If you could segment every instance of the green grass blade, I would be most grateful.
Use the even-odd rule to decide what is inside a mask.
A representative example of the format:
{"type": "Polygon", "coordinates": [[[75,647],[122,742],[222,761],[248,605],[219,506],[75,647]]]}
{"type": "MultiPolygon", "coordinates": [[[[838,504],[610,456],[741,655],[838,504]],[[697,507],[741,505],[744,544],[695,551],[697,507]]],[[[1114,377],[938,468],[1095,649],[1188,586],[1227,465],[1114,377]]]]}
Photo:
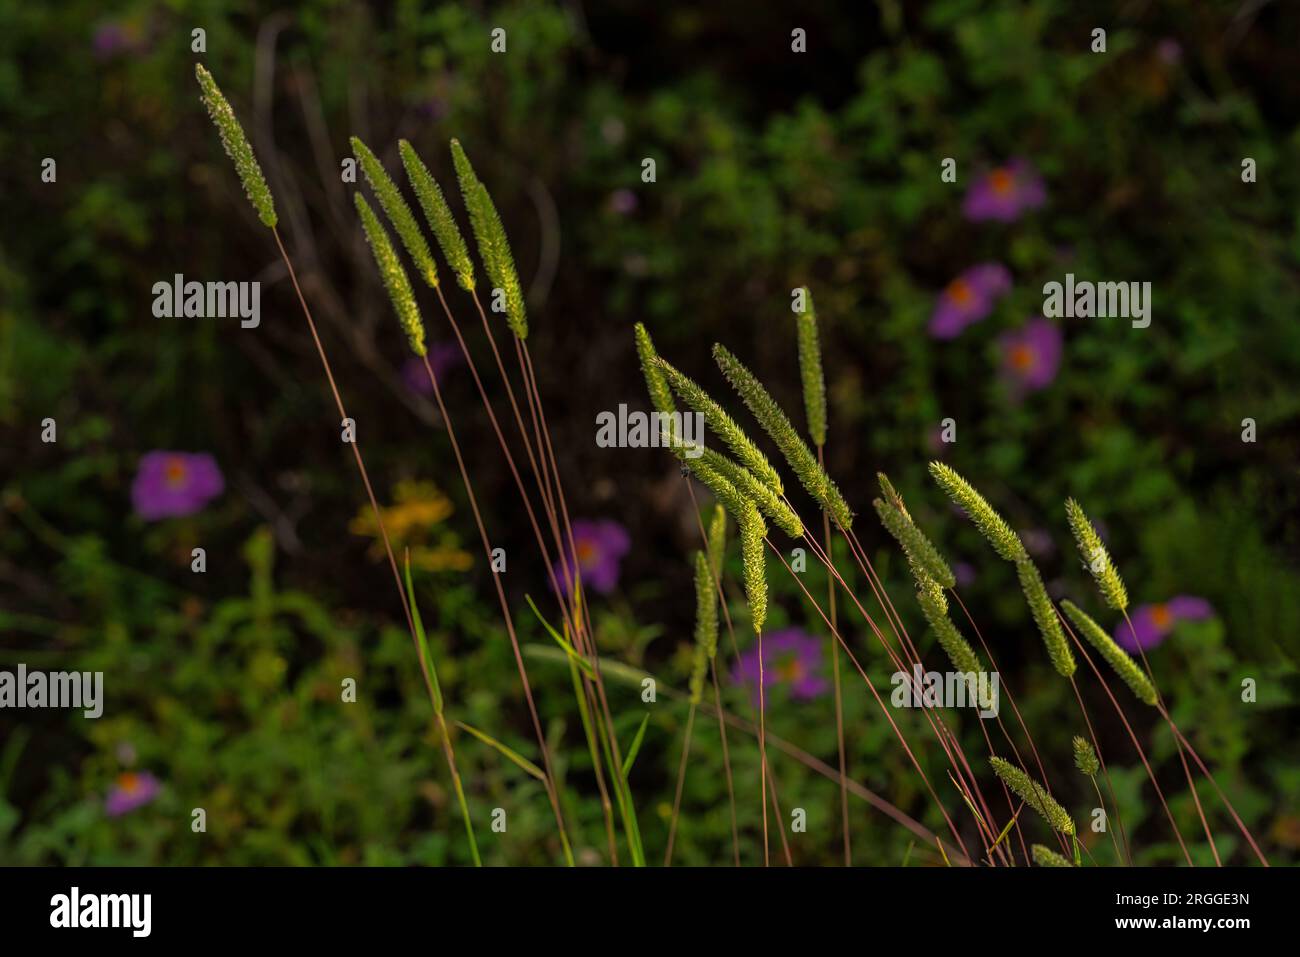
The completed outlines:
{"type": "Polygon", "coordinates": [[[530,775],[545,784],[546,777],[543,771],[535,764],[486,733],[460,720],[456,720],[454,724],[496,750],[502,755],[530,775]]]}

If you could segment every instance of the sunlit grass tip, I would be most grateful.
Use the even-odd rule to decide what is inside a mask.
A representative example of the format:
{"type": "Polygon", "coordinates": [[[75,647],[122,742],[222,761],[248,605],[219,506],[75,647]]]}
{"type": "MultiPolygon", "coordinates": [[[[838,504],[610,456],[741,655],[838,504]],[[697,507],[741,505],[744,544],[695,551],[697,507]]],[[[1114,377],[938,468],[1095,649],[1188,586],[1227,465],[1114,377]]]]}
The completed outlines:
{"type": "Polygon", "coordinates": [[[936,482],[950,499],[962,509],[1001,557],[1008,561],[1018,562],[1027,557],[1027,553],[1020,538],[982,495],[953,469],[944,463],[934,461],[929,464],[929,471],[936,482]]]}
{"type": "Polygon", "coordinates": [[[1090,743],[1082,737],[1075,735],[1072,740],[1075,764],[1078,770],[1085,775],[1090,777],[1096,774],[1100,766],[1097,754],[1090,743]]]}
{"type": "Polygon", "coordinates": [[[707,532],[708,556],[715,580],[720,577],[725,557],[728,530],[727,513],[725,508],[720,504],[716,504],[707,532]]]}
{"type": "Polygon", "coordinates": [[[350,144],[366,179],[421,277],[431,288],[436,288],[439,283],[437,268],[425,236],[406,201],[378,158],[363,141],[354,135],[350,140],[350,144]]]}
{"type": "Polygon", "coordinates": [[[763,453],[723,408],[705,392],[703,388],[675,368],[660,356],[657,362],[672,389],[689,408],[703,416],[707,425],[731,450],[740,463],[779,495],[783,493],[783,486],[779,475],[763,453]]]}
{"type": "Polygon", "coordinates": [[[815,446],[825,446],[827,432],[827,402],[819,338],[811,291],[803,287],[805,310],[796,316],[796,325],[800,373],[809,433],[815,446]]]}
{"type": "Polygon", "coordinates": [[[408,339],[412,351],[418,356],[424,356],[426,352],[424,328],[409,279],[386,232],[364,197],[359,192],[354,195],[355,204],[382,280],[391,300],[399,322],[408,339]]]}
{"type": "Polygon", "coordinates": [[[1121,577],[1094,526],[1076,500],[1071,498],[1066,501],[1067,519],[1080,554],[1093,577],[1107,605],[1117,611],[1124,611],[1128,605],[1127,591],[1121,577]]]}
{"type": "Polygon", "coordinates": [[[213,78],[202,64],[196,64],[195,71],[201,90],[201,98],[220,136],[225,150],[231,159],[248,197],[263,224],[272,229],[279,223],[271,193],[251,147],[231,107],[213,78]]]}
{"type": "Polygon", "coordinates": [[[657,360],[658,356],[651,338],[643,323],[637,322],[634,326],[634,335],[637,352],[641,368],[652,403],[657,411],[665,415],[670,415],[677,410],[671,389],[657,360]]]}
{"type": "Polygon", "coordinates": [[[1076,831],[1074,822],[1070,816],[1047,792],[1043,787],[1020,768],[997,756],[992,756],[990,763],[998,777],[1014,792],[1043,817],[1052,828],[1065,835],[1074,835],[1076,831]]]}
{"type": "Polygon", "coordinates": [[[985,669],[978,655],[964,638],[948,616],[946,603],[941,588],[932,580],[921,584],[916,596],[926,619],[956,671],[968,675],[973,673],[977,676],[985,669]]]}
{"type": "Polygon", "coordinates": [[[528,332],[527,318],[523,295],[513,257],[503,224],[487,189],[478,178],[466,154],[458,140],[454,139],[450,142],[454,164],[479,251],[488,279],[493,283],[494,292],[499,289],[503,298],[507,322],[515,336],[521,340],[526,339],[528,332]]]}
{"type": "Polygon", "coordinates": [[[474,267],[465,241],[441,188],[411,144],[402,138],[399,142],[399,153],[408,178],[427,221],[444,256],[457,278],[458,284],[467,291],[473,291],[475,287],[474,267]]]}
{"type": "Polygon", "coordinates": [[[1074,674],[1077,664],[1036,565],[1027,556],[1016,564],[1017,574],[1024,594],[1053,666],[1058,673],[1067,678],[1074,674]]]}
{"type": "Polygon", "coordinates": [[[709,561],[705,553],[697,551],[694,556],[694,580],[696,599],[695,645],[690,683],[690,700],[697,705],[701,699],[708,665],[715,658],[718,638],[717,592],[709,561]]]}
{"type": "Polygon", "coordinates": [[[786,415],[749,369],[720,344],[714,344],[713,355],[720,369],[763,428],[776,444],[807,491],[831,516],[843,529],[848,530],[852,524],[852,513],[835,484],[808,447],[798,435],[786,415]]]}
{"type": "Polygon", "coordinates": [[[751,614],[751,622],[755,633],[761,633],[766,617],[768,598],[764,544],[766,525],[757,507],[750,502],[738,517],[744,587],[751,614]]]}
{"type": "Polygon", "coordinates": [[[1035,844],[1030,847],[1034,862],[1041,867],[1060,867],[1069,868],[1075,866],[1066,857],[1040,844],[1035,844]]]}
{"type": "Polygon", "coordinates": [[[804,528],[798,516],[785,501],[757,479],[751,472],[712,449],[704,449],[697,460],[686,460],[693,468],[695,463],[704,462],[729,481],[744,496],[757,505],[762,513],[790,537],[797,538],[803,536],[804,528]]]}
{"type": "Polygon", "coordinates": [[[1116,673],[1144,703],[1155,706],[1157,699],[1156,690],[1144,671],[1114,640],[1097,622],[1068,600],[1063,600],[1061,606],[1066,615],[1080,632],[1085,640],[1096,649],[1116,673]]]}
{"type": "Polygon", "coordinates": [[[923,532],[895,505],[881,498],[875,498],[872,503],[885,528],[903,549],[910,563],[944,588],[954,588],[956,583],[952,570],[923,532]]]}

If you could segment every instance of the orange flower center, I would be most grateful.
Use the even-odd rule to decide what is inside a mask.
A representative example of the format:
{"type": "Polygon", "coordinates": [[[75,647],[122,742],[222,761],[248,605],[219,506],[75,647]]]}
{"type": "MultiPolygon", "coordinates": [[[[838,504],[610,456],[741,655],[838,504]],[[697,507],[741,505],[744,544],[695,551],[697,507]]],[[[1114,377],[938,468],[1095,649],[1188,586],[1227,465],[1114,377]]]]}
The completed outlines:
{"type": "Polygon", "coordinates": [[[1017,370],[1023,371],[1029,369],[1034,363],[1035,356],[1032,349],[1028,346],[1024,344],[1018,344],[1011,349],[1009,357],[1010,364],[1017,370]]]}
{"type": "Polygon", "coordinates": [[[169,459],[164,469],[164,476],[166,483],[170,486],[175,487],[184,483],[186,476],[186,467],[184,461],[178,458],[169,459]]]}
{"type": "Polygon", "coordinates": [[[998,193],[1004,195],[1011,192],[1015,184],[1015,178],[1013,173],[1004,169],[999,169],[992,172],[989,177],[990,184],[993,190],[998,193]]]}
{"type": "Polygon", "coordinates": [[[1173,614],[1165,604],[1157,604],[1152,609],[1152,619],[1156,626],[1161,629],[1165,629],[1172,625],[1174,618],[1173,614]]]}
{"type": "Polygon", "coordinates": [[[590,564],[597,554],[597,550],[594,544],[589,541],[581,540],[575,544],[577,557],[579,564],[585,566],[590,564]]]}
{"type": "Polygon", "coordinates": [[[118,776],[117,782],[119,789],[127,793],[135,793],[139,788],[139,778],[137,774],[130,772],[124,772],[118,776]]]}
{"type": "Polygon", "coordinates": [[[970,303],[974,297],[973,291],[969,283],[961,279],[955,279],[947,288],[947,294],[952,301],[958,305],[964,306],[970,303]]]}
{"type": "Polygon", "coordinates": [[[794,682],[802,679],[804,672],[803,662],[799,658],[794,657],[779,665],[777,669],[777,673],[782,681],[794,682]]]}

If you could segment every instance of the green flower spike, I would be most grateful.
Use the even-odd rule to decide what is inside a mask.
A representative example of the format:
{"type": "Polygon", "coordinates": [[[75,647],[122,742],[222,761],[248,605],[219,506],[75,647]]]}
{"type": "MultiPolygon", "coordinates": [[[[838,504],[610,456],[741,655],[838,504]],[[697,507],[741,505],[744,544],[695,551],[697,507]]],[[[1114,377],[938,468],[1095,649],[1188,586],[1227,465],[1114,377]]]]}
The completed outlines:
{"type": "Polygon", "coordinates": [[[1069,868],[1075,866],[1069,860],[1060,854],[1040,844],[1035,844],[1030,847],[1034,862],[1041,867],[1062,867],[1069,868]]]}
{"type": "Polygon", "coordinates": [[[741,397],[754,416],[780,449],[790,466],[806,489],[843,529],[848,530],[852,524],[852,514],[838,489],[804,442],[799,437],[787,417],[767,391],[747,368],[720,344],[714,344],[713,355],[723,373],[741,397]]]}
{"type": "Polygon", "coordinates": [[[1021,586],[1054,668],[1064,677],[1072,676],[1077,666],[1068,642],[1060,626],[1060,622],[1037,569],[1032,561],[1028,557],[1016,563],[1017,572],[1021,586]]]}
{"type": "Polygon", "coordinates": [[[935,461],[930,463],[929,469],[936,482],[952,501],[964,511],[1001,557],[1010,562],[1018,562],[1028,557],[1020,538],[983,497],[953,469],[943,463],[935,461]]]}
{"type": "Polygon", "coordinates": [[[710,429],[719,436],[732,451],[741,464],[751,472],[778,495],[784,494],[780,476],[764,455],[729,415],[699,385],[676,369],[660,356],[657,362],[670,386],[689,408],[702,415],[710,429]]]}
{"type": "Polygon", "coordinates": [[[810,291],[805,286],[803,290],[806,306],[804,312],[796,317],[799,364],[809,433],[815,446],[825,446],[827,430],[827,417],[826,394],[821,355],[815,312],[810,291]]]}
{"type": "Polygon", "coordinates": [[[1084,639],[1095,648],[1140,700],[1153,707],[1157,701],[1157,695],[1154,687],[1145,673],[1129,655],[1089,616],[1070,601],[1062,600],[1062,609],[1081,634],[1084,639]]]}
{"type": "Polygon", "coordinates": [[[474,269],[467,246],[440,187],[422,160],[408,141],[401,139],[399,143],[399,153],[413,190],[446,260],[456,275],[458,284],[467,291],[473,291],[475,287],[474,269]]]}
{"type": "Polygon", "coordinates": [[[424,235],[409,206],[375,154],[357,137],[352,136],[350,141],[353,152],[380,204],[419,273],[429,287],[437,288],[439,281],[436,265],[424,235]]]}
{"type": "Polygon", "coordinates": [[[957,672],[978,674],[985,670],[977,654],[960,633],[947,614],[946,603],[942,591],[934,581],[923,584],[917,593],[917,598],[926,619],[957,672]]]}
{"type": "Polygon", "coordinates": [[[1051,827],[1061,833],[1073,836],[1076,832],[1074,822],[1067,812],[1049,795],[1045,789],[1021,769],[1001,758],[995,756],[990,758],[990,762],[996,774],[1006,785],[1044,818],[1051,827]]]}
{"type": "Polygon", "coordinates": [[[382,280],[392,302],[400,324],[407,337],[411,348],[418,357],[426,355],[424,328],[409,279],[386,232],[371,208],[360,193],[356,193],[353,198],[382,280]]]}
{"type": "Polygon", "coordinates": [[[718,623],[716,603],[717,591],[708,560],[704,553],[696,551],[694,563],[694,580],[697,604],[696,613],[695,644],[692,672],[689,685],[692,704],[698,704],[701,699],[708,665],[715,657],[718,637],[718,623]]]}
{"type": "Polygon", "coordinates": [[[944,588],[954,588],[956,583],[954,574],[929,540],[898,507],[878,497],[873,503],[882,523],[903,549],[914,569],[919,569],[944,588]]]}
{"type": "Polygon", "coordinates": [[[885,501],[895,507],[906,518],[910,521],[911,517],[900,494],[895,489],[884,472],[877,472],[877,478],[885,501]]]}
{"type": "Polygon", "coordinates": [[[201,98],[220,135],[225,150],[233,162],[248,197],[257,212],[262,223],[272,229],[279,223],[271,193],[249,143],[232,109],[209,72],[200,64],[196,64],[195,71],[201,90],[201,98]]]}
{"type": "Polygon", "coordinates": [[[1090,777],[1096,774],[1099,769],[1099,760],[1091,744],[1081,736],[1074,736],[1072,742],[1075,764],[1079,771],[1085,775],[1090,777]]]}
{"type": "Polygon", "coordinates": [[[708,530],[708,555],[715,582],[720,578],[725,556],[727,537],[727,516],[726,509],[720,504],[716,504],[708,530]]]}
{"type": "Polygon", "coordinates": [[[757,507],[751,503],[746,503],[747,507],[737,518],[739,526],[744,587],[751,614],[753,628],[756,633],[761,633],[766,616],[768,595],[767,590],[764,539],[766,535],[766,525],[757,507]]]}
{"type": "Polygon", "coordinates": [[[697,459],[683,459],[688,466],[694,468],[694,464],[702,461],[728,481],[745,497],[757,505],[762,513],[788,535],[795,539],[803,536],[804,528],[799,518],[787,504],[745,468],[733,462],[714,450],[704,449],[697,459]]]}
{"type": "Polygon", "coordinates": [[[671,415],[676,409],[671,390],[657,361],[658,356],[648,332],[642,323],[638,322],[634,327],[635,343],[643,374],[651,400],[656,410],[663,415],[671,415]]]}
{"type": "Polygon", "coordinates": [[[1124,583],[1094,527],[1078,503],[1072,498],[1066,501],[1067,518],[1081,556],[1089,569],[1107,605],[1117,611],[1125,611],[1129,602],[1124,583]]]}
{"type": "Polygon", "coordinates": [[[522,340],[527,338],[528,328],[523,295],[508,240],[501,220],[486,188],[477,177],[469,160],[458,140],[452,139],[451,146],[455,168],[485,271],[494,289],[500,289],[504,296],[507,322],[515,336],[522,340]]]}

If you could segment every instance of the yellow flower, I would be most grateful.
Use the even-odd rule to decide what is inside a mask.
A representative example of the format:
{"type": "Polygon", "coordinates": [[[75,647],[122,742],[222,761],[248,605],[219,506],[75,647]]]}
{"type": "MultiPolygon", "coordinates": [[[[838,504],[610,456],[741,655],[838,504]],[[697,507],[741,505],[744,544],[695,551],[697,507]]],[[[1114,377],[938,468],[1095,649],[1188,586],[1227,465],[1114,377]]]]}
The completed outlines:
{"type": "MultiPolygon", "coordinates": [[[[455,536],[449,530],[437,528],[455,511],[451,501],[431,481],[403,480],[394,489],[394,504],[381,507],[382,520],[395,550],[410,549],[412,566],[425,571],[465,571],[472,565],[472,557],[459,547],[455,536]]],[[[349,524],[351,533],[375,539],[369,551],[373,559],[380,560],[384,555],[382,541],[373,513],[369,508],[363,506],[349,524]]]]}

